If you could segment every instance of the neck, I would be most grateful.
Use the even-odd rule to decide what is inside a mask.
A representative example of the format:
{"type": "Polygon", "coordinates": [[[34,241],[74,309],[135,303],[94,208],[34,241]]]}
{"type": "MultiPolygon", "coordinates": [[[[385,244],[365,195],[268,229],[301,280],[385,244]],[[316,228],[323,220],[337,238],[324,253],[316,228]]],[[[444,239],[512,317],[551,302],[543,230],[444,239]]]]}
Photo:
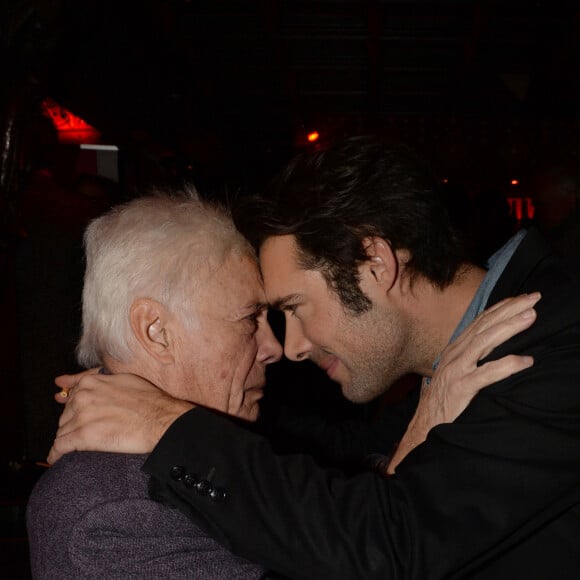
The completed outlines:
{"type": "Polygon", "coordinates": [[[159,388],[166,390],[164,387],[164,373],[148,360],[144,356],[142,361],[140,357],[133,357],[127,361],[121,361],[105,356],[103,361],[103,365],[107,370],[113,374],[127,373],[136,375],[148,381],[159,388]]]}
{"type": "Polygon", "coordinates": [[[452,283],[442,290],[425,280],[417,280],[410,291],[409,295],[412,327],[414,331],[414,340],[419,355],[415,363],[415,372],[425,376],[432,376],[432,364],[448,343],[455,329],[461,320],[485,276],[486,270],[470,264],[464,264],[458,271],[452,283]]]}

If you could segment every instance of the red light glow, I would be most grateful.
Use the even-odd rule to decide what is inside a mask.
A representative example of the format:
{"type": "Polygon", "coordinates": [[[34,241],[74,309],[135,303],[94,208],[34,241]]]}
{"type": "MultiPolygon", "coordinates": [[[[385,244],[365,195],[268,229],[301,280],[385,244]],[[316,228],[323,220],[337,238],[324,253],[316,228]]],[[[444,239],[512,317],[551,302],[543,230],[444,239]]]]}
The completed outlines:
{"type": "Polygon", "coordinates": [[[510,182],[512,186],[516,186],[519,185],[519,180],[515,179],[512,179],[511,182],[510,182]]]}
{"type": "Polygon", "coordinates": [[[42,110],[45,115],[50,118],[54,126],[58,133],[58,138],[60,142],[76,143],[94,143],[100,137],[100,133],[93,127],[81,118],[73,114],[48,97],[42,104],[42,110]]]}
{"type": "Polygon", "coordinates": [[[313,131],[313,132],[308,133],[307,138],[308,141],[312,143],[318,140],[319,138],[319,134],[317,131],[313,131]]]}
{"type": "Polygon", "coordinates": [[[521,222],[524,216],[524,212],[527,219],[532,220],[534,216],[535,212],[535,207],[533,204],[533,200],[529,197],[522,198],[518,197],[509,197],[507,199],[510,209],[511,215],[515,216],[518,222],[521,222]]]}

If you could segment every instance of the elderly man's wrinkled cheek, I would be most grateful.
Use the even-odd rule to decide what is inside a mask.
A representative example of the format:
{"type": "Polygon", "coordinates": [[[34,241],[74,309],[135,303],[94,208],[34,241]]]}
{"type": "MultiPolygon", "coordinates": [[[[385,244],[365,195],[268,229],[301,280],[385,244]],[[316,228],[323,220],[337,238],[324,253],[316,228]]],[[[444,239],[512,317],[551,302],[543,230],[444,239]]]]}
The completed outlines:
{"type": "Polygon", "coordinates": [[[256,420],[259,413],[259,402],[264,393],[265,379],[265,370],[263,366],[257,363],[247,367],[245,374],[236,376],[237,380],[233,383],[229,398],[228,413],[247,420],[256,420]]]}
{"type": "Polygon", "coordinates": [[[242,406],[236,414],[239,418],[249,421],[253,421],[257,420],[260,410],[259,402],[263,395],[263,389],[259,388],[253,388],[245,391],[242,406]]]}

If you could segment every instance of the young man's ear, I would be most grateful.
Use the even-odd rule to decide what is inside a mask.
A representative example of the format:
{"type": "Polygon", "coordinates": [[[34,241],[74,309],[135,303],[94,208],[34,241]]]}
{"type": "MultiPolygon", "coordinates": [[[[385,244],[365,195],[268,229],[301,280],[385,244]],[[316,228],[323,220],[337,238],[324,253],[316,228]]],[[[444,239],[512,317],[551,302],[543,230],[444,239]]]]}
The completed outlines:
{"type": "Polygon", "coordinates": [[[361,276],[361,283],[367,278],[366,283],[379,288],[384,291],[389,291],[393,286],[397,280],[400,266],[398,256],[392,249],[391,244],[382,238],[374,236],[365,238],[362,243],[368,258],[359,268],[359,272],[361,276]]]}
{"type": "Polygon", "coordinates": [[[169,322],[169,314],[164,306],[160,303],[151,299],[136,299],[132,305],[130,311],[130,322],[133,334],[135,338],[145,351],[151,356],[163,363],[172,363],[174,359],[169,322]]]}

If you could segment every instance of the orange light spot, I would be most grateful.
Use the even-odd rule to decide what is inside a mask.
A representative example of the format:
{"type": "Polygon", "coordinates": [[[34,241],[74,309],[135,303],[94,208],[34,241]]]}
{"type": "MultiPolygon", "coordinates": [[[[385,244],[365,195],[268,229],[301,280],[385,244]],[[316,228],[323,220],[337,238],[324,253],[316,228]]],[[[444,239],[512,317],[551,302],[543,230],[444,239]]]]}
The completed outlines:
{"type": "Polygon", "coordinates": [[[515,179],[512,179],[511,181],[511,185],[514,186],[520,185],[519,184],[519,180],[515,179]]]}
{"type": "Polygon", "coordinates": [[[309,133],[308,132],[307,139],[310,143],[317,141],[319,138],[319,134],[317,131],[314,131],[309,133]]]}

